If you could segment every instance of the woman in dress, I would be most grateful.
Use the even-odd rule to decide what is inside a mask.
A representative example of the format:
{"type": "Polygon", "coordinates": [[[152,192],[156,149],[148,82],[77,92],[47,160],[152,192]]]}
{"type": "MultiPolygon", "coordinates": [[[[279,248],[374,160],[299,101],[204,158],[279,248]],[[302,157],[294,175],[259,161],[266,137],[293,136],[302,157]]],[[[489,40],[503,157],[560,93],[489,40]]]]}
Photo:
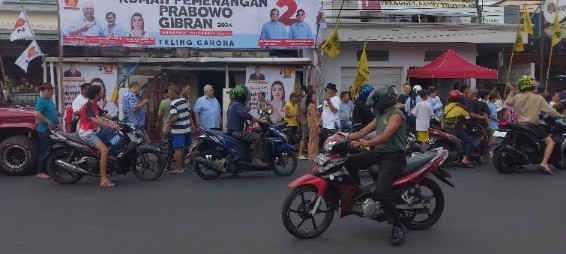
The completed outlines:
{"type": "Polygon", "coordinates": [[[320,113],[317,107],[317,100],[315,92],[310,92],[306,95],[307,115],[309,131],[308,152],[308,160],[312,162],[319,153],[320,125],[320,113]]]}

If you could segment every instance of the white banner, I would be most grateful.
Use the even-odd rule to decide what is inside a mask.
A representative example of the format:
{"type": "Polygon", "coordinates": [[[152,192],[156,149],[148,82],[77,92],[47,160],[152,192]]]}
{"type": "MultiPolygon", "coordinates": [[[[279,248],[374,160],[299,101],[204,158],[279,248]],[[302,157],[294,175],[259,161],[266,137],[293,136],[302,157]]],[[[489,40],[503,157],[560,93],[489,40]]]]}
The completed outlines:
{"type": "Polygon", "coordinates": [[[93,78],[100,78],[104,83],[106,91],[105,98],[110,101],[113,91],[117,81],[118,72],[117,64],[92,64],[70,63],[65,63],[63,66],[64,70],[63,85],[64,93],[64,97],[63,99],[65,107],[71,105],[73,100],[80,94],[80,86],[84,83],[90,83],[93,78]]]}
{"type": "Polygon", "coordinates": [[[477,16],[477,11],[475,1],[454,1],[450,0],[438,1],[390,1],[368,0],[358,0],[359,8],[360,11],[377,11],[389,14],[405,14],[409,15],[416,14],[420,14],[440,16],[477,16]]]}
{"type": "Polygon", "coordinates": [[[262,91],[266,94],[266,100],[270,102],[273,107],[273,113],[271,116],[271,121],[278,122],[283,119],[285,110],[284,109],[285,104],[289,101],[289,97],[292,92],[295,85],[295,67],[287,66],[247,66],[246,71],[246,85],[250,91],[251,95],[250,103],[251,109],[250,113],[257,117],[259,115],[257,111],[258,93],[262,91]]]}

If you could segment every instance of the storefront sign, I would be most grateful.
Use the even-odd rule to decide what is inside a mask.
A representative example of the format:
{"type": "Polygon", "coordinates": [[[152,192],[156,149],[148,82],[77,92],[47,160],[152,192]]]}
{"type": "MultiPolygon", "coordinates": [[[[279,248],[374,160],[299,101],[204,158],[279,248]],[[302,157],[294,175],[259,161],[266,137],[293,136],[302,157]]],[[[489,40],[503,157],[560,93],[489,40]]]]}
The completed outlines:
{"type": "Polygon", "coordinates": [[[63,99],[65,107],[71,105],[73,100],[80,94],[80,85],[89,82],[95,78],[99,78],[103,80],[106,90],[106,99],[111,100],[112,93],[116,84],[118,72],[116,64],[91,64],[69,63],[65,63],[63,66],[64,70],[63,79],[64,98],[63,99]]]}
{"type": "Polygon", "coordinates": [[[559,21],[562,21],[565,17],[566,19],[566,0],[559,1],[557,0],[546,0],[543,5],[543,9],[544,17],[546,21],[552,24],[554,23],[554,14],[557,10],[558,12],[558,17],[559,21]]]}
{"type": "Polygon", "coordinates": [[[61,40],[63,45],[78,46],[106,46],[171,48],[175,47],[198,48],[260,48],[275,47],[282,49],[313,47],[317,27],[316,18],[320,8],[319,0],[95,0],[58,0],[61,25],[61,40]]]}
{"type": "Polygon", "coordinates": [[[457,1],[451,1],[447,0],[443,1],[389,1],[367,0],[359,0],[359,11],[377,11],[389,14],[406,14],[410,15],[415,14],[420,14],[442,16],[477,16],[477,11],[475,2],[457,1]]]}
{"type": "Polygon", "coordinates": [[[289,101],[289,97],[292,92],[295,85],[295,68],[291,66],[247,66],[246,71],[246,85],[250,91],[251,96],[250,103],[251,109],[250,113],[257,117],[259,114],[257,108],[259,92],[264,92],[266,96],[266,100],[273,106],[271,120],[277,122],[283,119],[285,112],[284,106],[289,101]]]}

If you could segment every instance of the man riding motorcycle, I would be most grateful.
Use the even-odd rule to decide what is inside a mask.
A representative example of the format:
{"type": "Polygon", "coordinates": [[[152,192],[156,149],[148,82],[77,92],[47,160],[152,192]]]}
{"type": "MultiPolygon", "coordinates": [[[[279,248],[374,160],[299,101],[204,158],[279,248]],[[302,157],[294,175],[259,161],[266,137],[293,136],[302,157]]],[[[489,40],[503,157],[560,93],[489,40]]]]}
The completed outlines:
{"type": "Polygon", "coordinates": [[[450,91],[448,96],[449,104],[445,106],[444,110],[445,114],[445,121],[444,125],[446,130],[451,133],[455,135],[462,142],[463,150],[463,157],[461,162],[463,166],[470,167],[474,167],[470,163],[469,159],[473,145],[473,138],[465,132],[465,120],[470,118],[470,114],[465,108],[460,105],[460,102],[462,97],[462,93],[457,90],[450,91]]]}
{"type": "Polygon", "coordinates": [[[253,132],[245,131],[244,124],[246,120],[251,120],[258,123],[267,124],[269,121],[257,118],[251,115],[244,106],[250,97],[249,91],[245,86],[239,85],[232,90],[234,100],[230,106],[230,110],[227,117],[227,134],[233,136],[233,137],[246,142],[251,143],[252,154],[252,163],[257,166],[265,167],[267,163],[263,162],[265,146],[260,134],[253,132]]]}
{"type": "Polygon", "coordinates": [[[519,117],[519,123],[526,125],[536,132],[538,137],[546,143],[543,159],[539,165],[539,169],[547,174],[551,175],[553,173],[548,166],[548,161],[552,153],[555,143],[549,135],[544,127],[539,124],[539,115],[540,111],[547,113],[551,117],[558,118],[563,116],[550,106],[542,96],[534,93],[535,85],[535,79],[531,76],[522,76],[518,83],[518,89],[524,93],[515,94],[515,88],[509,84],[506,85],[511,91],[506,101],[507,106],[514,106],[517,110],[519,117]]]}
{"type": "Polygon", "coordinates": [[[378,177],[375,188],[372,192],[379,200],[389,224],[393,224],[391,239],[392,245],[398,245],[404,242],[405,234],[399,219],[399,215],[397,211],[395,197],[390,191],[392,184],[406,165],[405,151],[406,149],[406,135],[405,116],[402,111],[395,107],[397,100],[397,92],[393,86],[383,86],[372,91],[367,100],[366,104],[371,106],[376,116],[369,124],[360,131],[349,135],[349,140],[357,140],[374,131],[378,135],[369,141],[352,141],[352,148],[376,147],[372,150],[352,155],[346,161],[345,166],[355,180],[359,181],[358,171],[369,168],[372,164],[377,164],[380,168],[378,177]]]}
{"type": "MultiPolygon", "coordinates": [[[[361,128],[366,126],[376,117],[371,110],[371,106],[366,105],[367,98],[374,89],[374,87],[370,84],[366,84],[359,89],[358,96],[355,102],[354,108],[352,112],[352,122],[354,127],[359,124],[361,128]]],[[[363,139],[370,139],[376,136],[374,131],[368,135],[363,139]]]]}

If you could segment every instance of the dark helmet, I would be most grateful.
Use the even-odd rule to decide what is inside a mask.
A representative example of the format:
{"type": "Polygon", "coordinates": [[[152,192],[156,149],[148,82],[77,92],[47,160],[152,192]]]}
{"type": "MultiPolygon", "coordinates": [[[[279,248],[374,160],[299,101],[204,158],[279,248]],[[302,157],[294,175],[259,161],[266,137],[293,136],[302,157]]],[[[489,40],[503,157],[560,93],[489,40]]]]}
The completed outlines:
{"type": "Polygon", "coordinates": [[[373,90],[368,97],[367,102],[366,100],[366,105],[371,106],[375,110],[382,110],[394,105],[397,103],[398,93],[393,85],[386,85],[373,90]]]}
{"type": "Polygon", "coordinates": [[[246,103],[250,96],[250,95],[249,91],[247,87],[243,85],[239,85],[232,89],[232,91],[233,95],[235,100],[236,100],[242,103],[246,103]]]}
{"type": "Polygon", "coordinates": [[[452,102],[456,102],[460,101],[461,97],[462,97],[462,93],[460,91],[456,90],[453,90],[449,92],[448,96],[448,100],[452,102]]]}
{"type": "Polygon", "coordinates": [[[370,94],[374,89],[374,87],[370,84],[366,84],[359,88],[358,96],[358,100],[363,101],[367,101],[367,99],[370,94]]]}

